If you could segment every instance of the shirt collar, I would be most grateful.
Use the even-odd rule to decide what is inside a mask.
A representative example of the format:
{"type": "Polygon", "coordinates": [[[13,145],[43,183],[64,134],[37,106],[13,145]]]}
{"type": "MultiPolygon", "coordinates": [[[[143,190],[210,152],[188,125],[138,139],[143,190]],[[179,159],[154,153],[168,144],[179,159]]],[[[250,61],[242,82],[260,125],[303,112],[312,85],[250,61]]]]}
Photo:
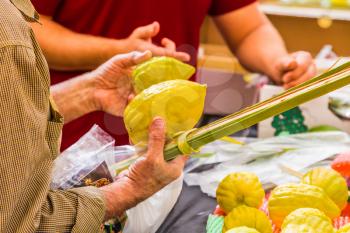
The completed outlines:
{"type": "Polygon", "coordinates": [[[39,15],[30,1],[31,0],[11,0],[12,4],[23,14],[31,21],[36,21],[37,23],[39,19],[39,15]]]}

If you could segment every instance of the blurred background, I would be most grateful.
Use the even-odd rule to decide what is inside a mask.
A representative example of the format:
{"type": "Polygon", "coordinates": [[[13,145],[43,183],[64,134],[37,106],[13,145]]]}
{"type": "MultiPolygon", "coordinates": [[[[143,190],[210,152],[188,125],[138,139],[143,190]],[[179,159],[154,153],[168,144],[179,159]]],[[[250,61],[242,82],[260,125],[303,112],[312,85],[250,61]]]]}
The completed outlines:
{"type": "MultiPolygon", "coordinates": [[[[327,44],[332,46],[334,52],[340,56],[350,56],[350,45],[349,41],[350,35],[350,1],[346,0],[292,0],[268,1],[265,0],[261,2],[260,8],[266,14],[282,36],[289,51],[305,50],[311,52],[315,57],[322,47],[327,44]]],[[[210,18],[207,19],[202,29],[201,43],[206,55],[222,56],[223,62],[228,61],[230,54],[224,45],[224,41],[210,18]]]]}

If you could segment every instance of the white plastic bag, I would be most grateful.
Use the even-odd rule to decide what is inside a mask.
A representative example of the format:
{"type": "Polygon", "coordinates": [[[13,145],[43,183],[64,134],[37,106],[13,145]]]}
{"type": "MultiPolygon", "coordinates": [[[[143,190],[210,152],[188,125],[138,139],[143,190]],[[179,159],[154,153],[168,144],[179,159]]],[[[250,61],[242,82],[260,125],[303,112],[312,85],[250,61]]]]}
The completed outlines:
{"type": "Polygon", "coordinates": [[[217,141],[214,148],[206,146],[204,148],[213,149],[214,157],[207,159],[202,158],[201,165],[210,164],[214,161],[221,162],[213,168],[202,172],[191,171],[185,174],[185,181],[187,185],[194,186],[199,185],[202,191],[210,196],[215,197],[216,193],[216,189],[221,180],[231,172],[248,171],[255,173],[260,179],[265,189],[275,185],[279,185],[284,183],[298,181],[298,179],[286,173],[281,169],[281,165],[303,173],[312,166],[332,157],[336,154],[350,149],[350,136],[343,132],[334,131],[330,132],[308,133],[262,139],[251,142],[242,146],[233,146],[222,141],[219,147],[217,141]],[[247,163],[242,163],[245,156],[247,163]],[[231,160],[228,152],[231,151],[231,160]]]}
{"type": "Polygon", "coordinates": [[[135,207],[127,211],[128,220],[127,221],[123,233],[152,233],[156,232],[165,219],[172,209],[177,201],[182,189],[183,183],[183,175],[176,180],[152,196],[146,200],[140,203],[135,207]]]}

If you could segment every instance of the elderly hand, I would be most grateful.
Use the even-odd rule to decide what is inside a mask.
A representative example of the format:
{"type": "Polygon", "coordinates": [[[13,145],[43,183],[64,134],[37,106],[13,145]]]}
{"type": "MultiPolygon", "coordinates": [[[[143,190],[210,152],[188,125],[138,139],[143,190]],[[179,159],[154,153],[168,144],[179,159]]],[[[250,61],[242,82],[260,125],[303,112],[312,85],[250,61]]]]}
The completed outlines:
{"type": "Polygon", "coordinates": [[[134,52],[115,56],[95,70],[89,73],[91,79],[93,84],[93,98],[95,105],[95,110],[105,111],[106,112],[116,116],[122,116],[129,99],[133,92],[132,81],[131,77],[132,67],[145,61],[152,57],[151,51],[146,51],[144,52],[134,52]]]}
{"type": "Polygon", "coordinates": [[[164,161],[163,150],[165,142],[165,122],[160,118],[155,118],[150,128],[148,151],[144,156],[140,158],[118,179],[110,185],[101,188],[105,195],[107,204],[107,209],[106,218],[113,216],[118,216],[128,209],[133,207],[144,200],[151,196],[176,179],[180,176],[183,170],[187,157],[183,156],[180,156],[169,162],[164,161]]]}
{"type": "Polygon", "coordinates": [[[274,79],[280,81],[284,88],[288,89],[301,83],[306,81],[316,75],[316,67],[311,55],[307,52],[299,51],[278,59],[277,60],[274,65],[275,72],[274,79]]]}
{"type": "Polygon", "coordinates": [[[160,26],[158,22],[153,22],[153,23],[142,27],[136,28],[132,33],[126,40],[126,45],[129,51],[137,50],[135,51],[143,51],[150,50],[154,56],[166,56],[173,57],[179,60],[186,62],[190,60],[190,55],[184,52],[177,52],[175,43],[171,40],[167,38],[163,38],[161,42],[162,46],[158,46],[152,43],[152,38],[158,34],[160,30],[160,26]]]}

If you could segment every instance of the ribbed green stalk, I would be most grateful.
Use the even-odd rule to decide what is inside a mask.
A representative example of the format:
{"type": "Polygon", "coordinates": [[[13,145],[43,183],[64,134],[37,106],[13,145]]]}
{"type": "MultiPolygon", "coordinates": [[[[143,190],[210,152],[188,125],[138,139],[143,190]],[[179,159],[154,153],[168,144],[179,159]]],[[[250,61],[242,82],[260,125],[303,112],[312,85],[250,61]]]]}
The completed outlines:
{"type": "MultiPolygon", "coordinates": [[[[188,143],[193,149],[197,149],[204,145],[219,139],[223,137],[247,128],[271,117],[286,111],[311,100],[319,97],[349,84],[350,84],[350,62],[329,71],[306,82],[288,90],[274,97],[257,104],[253,105],[238,112],[213,122],[207,125],[195,130],[188,135],[187,139],[188,143]]],[[[165,146],[164,156],[166,160],[171,160],[181,153],[177,145],[176,139],[165,146]]]]}

